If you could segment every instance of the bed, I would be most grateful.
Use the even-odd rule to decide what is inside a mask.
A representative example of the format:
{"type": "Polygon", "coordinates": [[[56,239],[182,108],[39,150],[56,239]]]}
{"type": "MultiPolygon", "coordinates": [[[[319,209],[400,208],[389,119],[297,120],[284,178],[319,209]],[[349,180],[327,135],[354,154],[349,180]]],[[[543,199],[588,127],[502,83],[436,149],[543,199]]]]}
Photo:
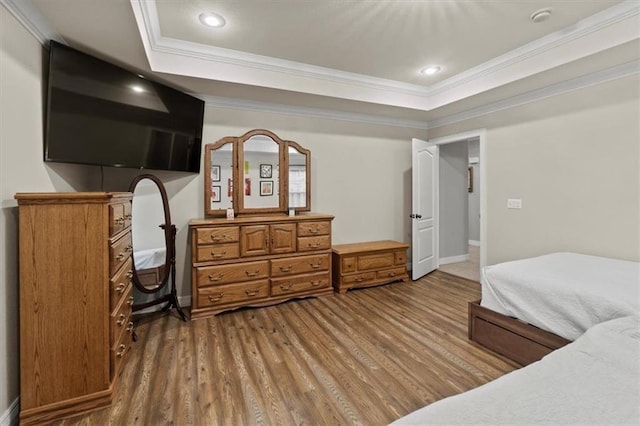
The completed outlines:
{"type": "Polygon", "coordinates": [[[640,263],[573,253],[554,253],[547,255],[488,266],[482,269],[482,301],[469,303],[469,338],[523,365],[536,361],[545,355],[577,338],[593,325],[610,319],[640,313],[640,263]]]}
{"type": "Polygon", "coordinates": [[[640,420],[640,320],[637,314],[607,321],[592,327],[574,342],[546,356],[541,360],[470,391],[438,401],[395,421],[393,425],[468,424],[630,424],[637,425],[640,420]]]}
{"type": "Polygon", "coordinates": [[[164,274],[166,259],[166,247],[159,247],[148,249],[135,251],[133,255],[135,265],[136,273],[141,284],[146,287],[155,287],[161,280],[164,274]]]}

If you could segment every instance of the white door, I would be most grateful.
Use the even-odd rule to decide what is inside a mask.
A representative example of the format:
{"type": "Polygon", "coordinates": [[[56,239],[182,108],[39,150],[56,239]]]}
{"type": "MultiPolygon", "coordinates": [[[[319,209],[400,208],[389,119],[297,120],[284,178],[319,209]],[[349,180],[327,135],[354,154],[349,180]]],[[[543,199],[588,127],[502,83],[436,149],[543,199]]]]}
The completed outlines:
{"type": "Polygon", "coordinates": [[[412,146],[412,279],[416,280],[434,270],[438,267],[438,184],[439,171],[438,167],[439,157],[439,147],[418,139],[412,139],[412,146]]]}

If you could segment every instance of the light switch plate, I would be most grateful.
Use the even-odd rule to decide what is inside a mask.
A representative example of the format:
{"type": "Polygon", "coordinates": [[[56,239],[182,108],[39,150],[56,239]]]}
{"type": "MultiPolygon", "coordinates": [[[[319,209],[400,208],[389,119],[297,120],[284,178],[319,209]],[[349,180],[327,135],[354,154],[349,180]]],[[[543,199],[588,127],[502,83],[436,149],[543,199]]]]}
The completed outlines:
{"type": "Polygon", "coordinates": [[[521,209],[522,207],[522,200],[518,198],[509,198],[507,201],[507,208],[510,209],[521,209]]]}

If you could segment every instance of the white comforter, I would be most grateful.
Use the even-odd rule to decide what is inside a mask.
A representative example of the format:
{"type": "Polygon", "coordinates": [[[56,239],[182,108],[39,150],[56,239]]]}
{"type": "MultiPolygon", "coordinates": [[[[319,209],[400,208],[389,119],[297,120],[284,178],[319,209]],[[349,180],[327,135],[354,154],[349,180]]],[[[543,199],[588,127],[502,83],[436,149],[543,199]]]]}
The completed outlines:
{"type": "Polygon", "coordinates": [[[537,362],[475,389],[437,402],[416,411],[396,421],[394,425],[478,424],[495,425],[499,424],[520,425],[526,424],[621,425],[638,425],[640,420],[640,319],[637,315],[613,320],[594,326],[575,342],[553,352],[537,362]]]}
{"type": "Polygon", "coordinates": [[[612,319],[640,312],[640,263],[573,253],[555,253],[538,257],[502,263],[485,267],[482,272],[482,296],[481,305],[495,311],[521,320],[570,340],[574,340],[595,324],[612,319]]]}

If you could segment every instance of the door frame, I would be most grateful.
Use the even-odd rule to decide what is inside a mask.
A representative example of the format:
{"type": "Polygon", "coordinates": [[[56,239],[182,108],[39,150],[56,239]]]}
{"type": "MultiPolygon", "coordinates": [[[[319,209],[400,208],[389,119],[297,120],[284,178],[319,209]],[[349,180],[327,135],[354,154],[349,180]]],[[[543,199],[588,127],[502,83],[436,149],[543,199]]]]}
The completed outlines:
{"type": "MultiPolygon", "coordinates": [[[[479,150],[480,180],[479,184],[480,196],[480,268],[486,265],[487,235],[487,207],[486,202],[487,180],[486,178],[487,172],[486,128],[483,128],[446,136],[431,139],[427,139],[429,143],[435,145],[442,145],[450,143],[461,142],[468,139],[479,138],[479,150]]],[[[437,223],[437,230],[438,236],[440,231],[440,223],[437,223]]],[[[474,181],[474,186],[478,183],[474,181]]]]}

